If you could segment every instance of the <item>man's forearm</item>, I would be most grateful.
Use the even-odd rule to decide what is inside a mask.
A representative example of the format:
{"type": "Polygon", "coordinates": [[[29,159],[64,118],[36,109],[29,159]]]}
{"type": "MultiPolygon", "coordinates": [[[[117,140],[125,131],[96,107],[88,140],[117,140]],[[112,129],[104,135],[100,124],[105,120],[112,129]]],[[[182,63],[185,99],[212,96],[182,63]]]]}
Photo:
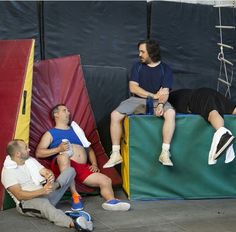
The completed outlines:
{"type": "Polygon", "coordinates": [[[52,156],[57,154],[61,152],[60,151],[59,147],[57,147],[55,148],[49,149],[45,148],[47,149],[43,148],[37,148],[36,153],[36,157],[39,158],[44,158],[52,156]]]}
{"type": "Polygon", "coordinates": [[[97,166],[97,160],[94,152],[90,147],[89,154],[89,160],[91,164],[97,166]]]}
{"type": "Polygon", "coordinates": [[[130,84],[130,92],[138,96],[144,98],[148,98],[146,97],[151,96],[153,98],[154,98],[154,94],[143,89],[142,88],[135,84],[130,84]]]}
{"type": "Polygon", "coordinates": [[[21,199],[19,200],[27,200],[31,199],[41,196],[45,195],[44,194],[44,190],[42,187],[41,189],[33,191],[22,191],[22,194],[20,196],[22,197],[20,197],[21,199]]]}
{"type": "Polygon", "coordinates": [[[168,100],[169,94],[165,95],[161,95],[159,98],[159,101],[157,102],[165,104],[168,100]]]}
{"type": "Polygon", "coordinates": [[[45,195],[45,191],[43,187],[37,190],[32,191],[16,190],[18,191],[11,190],[11,186],[8,190],[20,201],[23,200],[28,200],[38,197],[45,195]]]}

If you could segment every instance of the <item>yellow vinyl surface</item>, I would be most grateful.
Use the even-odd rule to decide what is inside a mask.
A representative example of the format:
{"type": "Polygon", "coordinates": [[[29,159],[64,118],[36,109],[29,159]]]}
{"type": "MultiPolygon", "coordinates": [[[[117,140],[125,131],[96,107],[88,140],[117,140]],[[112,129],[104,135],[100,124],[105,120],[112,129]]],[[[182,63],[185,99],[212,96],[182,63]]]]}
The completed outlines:
{"type": "Polygon", "coordinates": [[[123,161],[121,167],[121,171],[123,183],[122,184],[123,188],[129,197],[130,197],[130,181],[129,174],[130,176],[129,169],[130,171],[129,164],[129,118],[127,117],[125,117],[124,124],[124,128],[125,128],[122,140],[121,147],[121,151],[123,159],[123,161]]]}
{"type": "Polygon", "coordinates": [[[29,58],[27,67],[26,68],[26,74],[25,78],[24,87],[22,93],[21,103],[19,112],[16,127],[14,139],[23,139],[28,145],[29,140],[29,136],[30,116],[31,103],[32,91],[32,77],[33,73],[34,53],[34,46],[35,42],[33,39],[29,58]],[[25,99],[24,94],[26,94],[26,98],[25,99]]]}

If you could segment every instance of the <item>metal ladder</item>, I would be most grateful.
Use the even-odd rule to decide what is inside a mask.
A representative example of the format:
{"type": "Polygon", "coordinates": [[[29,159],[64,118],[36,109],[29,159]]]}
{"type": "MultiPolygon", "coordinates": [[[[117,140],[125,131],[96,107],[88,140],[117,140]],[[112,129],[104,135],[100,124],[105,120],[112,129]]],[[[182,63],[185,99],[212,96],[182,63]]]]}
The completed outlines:
{"type": "Polygon", "coordinates": [[[220,62],[220,68],[218,80],[217,85],[217,90],[219,93],[221,88],[225,90],[225,94],[224,92],[225,97],[229,98],[230,100],[231,96],[230,87],[231,87],[233,78],[233,68],[234,64],[226,58],[224,53],[224,49],[229,49],[233,50],[234,48],[235,47],[223,43],[223,30],[229,30],[227,29],[233,30],[231,29],[235,30],[235,26],[230,26],[222,25],[222,20],[221,8],[226,7],[236,7],[236,1],[234,0],[223,0],[221,1],[215,1],[215,3],[214,7],[218,7],[219,19],[219,25],[214,26],[218,29],[219,29],[220,35],[220,42],[216,44],[221,47],[220,48],[220,52],[218,53],[218,57],[217,57],[220,62]]]}

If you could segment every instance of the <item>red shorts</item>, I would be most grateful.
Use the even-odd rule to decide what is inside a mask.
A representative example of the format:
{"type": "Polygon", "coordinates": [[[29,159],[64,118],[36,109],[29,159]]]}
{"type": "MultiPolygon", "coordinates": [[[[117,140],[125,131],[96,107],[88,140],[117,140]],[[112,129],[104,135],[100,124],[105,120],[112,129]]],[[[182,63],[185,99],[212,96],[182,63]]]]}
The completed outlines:
{"type": "Polygon", "coordinates": [[[86,162],[86,164],[81,164],[76,162],[72,160],[71,161],[71,167],[73,167],[75,169],[76,173],[75,181],[77,182],[77,181],[81,183],[83,183],[86,178],[90,175],[94,173],[91,170],[90,172],[89,166],[86,162]]]}

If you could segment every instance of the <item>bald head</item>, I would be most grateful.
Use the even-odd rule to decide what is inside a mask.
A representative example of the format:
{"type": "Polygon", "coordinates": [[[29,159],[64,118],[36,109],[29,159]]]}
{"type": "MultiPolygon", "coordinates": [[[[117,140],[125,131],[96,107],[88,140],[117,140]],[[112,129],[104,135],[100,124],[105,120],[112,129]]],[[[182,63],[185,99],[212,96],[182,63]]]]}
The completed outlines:
{"type": "Polygon", "coordinates": [[[20,145],[21,143],[25,143],[24,140],[18,139],[13,139],[15,140],[10,141],[7,146],[7,154],[12,157],[13,157],[13,156],[16,152],[20,151],[21,147],[20,145]]]}

